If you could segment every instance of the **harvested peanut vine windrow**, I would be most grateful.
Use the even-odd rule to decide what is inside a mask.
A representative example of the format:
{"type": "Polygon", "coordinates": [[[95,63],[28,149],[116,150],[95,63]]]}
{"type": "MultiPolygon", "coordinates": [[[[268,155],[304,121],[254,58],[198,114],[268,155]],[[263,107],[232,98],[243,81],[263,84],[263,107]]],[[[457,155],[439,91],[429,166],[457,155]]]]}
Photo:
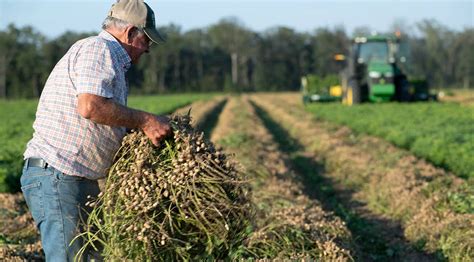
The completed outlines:
{"type": "Polygon", "coordinates": [[[163,141],[161,146],[155,147],[142,132],[132,132],[125,137],[110,170],[104,191],[94,200],[88,204],[95,207],[89,216],[84,233],[80,234],[85,244],[77,258],[90,248],[99,250],[106,261],[129,259],[134,261],[187,260],[220,259],[238,256],[242,243],[248,236],[251,218],[251,208],[248,185],[232,160],[210,142],[204,139],[202,132],[197,132],[190,124],[190,115],[174,115],[170,121],[174,135],[163,141]]]}

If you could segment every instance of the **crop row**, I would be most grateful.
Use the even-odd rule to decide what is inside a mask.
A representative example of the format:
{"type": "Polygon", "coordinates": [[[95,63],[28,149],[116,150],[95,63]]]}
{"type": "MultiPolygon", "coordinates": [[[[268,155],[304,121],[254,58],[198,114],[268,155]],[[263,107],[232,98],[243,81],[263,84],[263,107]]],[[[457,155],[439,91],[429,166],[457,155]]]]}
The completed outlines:
{"type": "Polygon", "coordinates": [[[417,156],[424,158],[437,165],[452,171],[457,175],[465,178],[474,177],[474,107],[468,107],[453,103],[412,103],[408,104],[391,103],[387,104],[366,104],[349,107],[339,104],[310,104],[306,109],[314,114],[316,118],[348,126],[359,133],[365,133],[383,138],[400,147],[408,149],[417,156]]]}
{"type": "MultiPolygon", "coordinates": [[[[358,135],[345,126],[315,119],[313,114],[306,112],[299,99],[290,94],[257,96],[255,102],[279,122],[288,133],[283,139],[288,141],[294,139],[309,152],[304,155],[313,154],[318,166],[311,170],[319,170],[318,175],[325,179],[324,185],[332,185],[336,192],[332,195],[342,200],[340,204],[348,203],[348,211],[341,214],[365,251],[370,249],[370,258],[361,260],[380,260],[390,253],[388,260],[393,261],[471,261],[474,256],[473,197],[474,179],[461,179],[441,168],[437,168],[423,160],[413,156],[412,152],[398,148],[389,142],[362,134],[358,135]],[[379,238],[383,241],[372,241],[379,238]]],[[[379,104],[373,106],[383,106],[379,104]]]]}
{"type": "MultiPolygon", "coordinates": [[[[36,100],[16,100],[12,101],[0,101],[0,119],[3,119],[0,123],[0,192],[14,192],[19,191],[19,177],[21,174],[23,159],[22,155],[25,149],[26,144],[32,136],[33,132],[32,125],[34,121],[37,104],[36,100]]],[[[188,94],[186,95],[166,95],[142,97],[131,97],[128,103],[130,107],[152,112],[158,114],[162,114],[171,112],[178,108],[195,101],[209,98],[212,95],[206,94],[188,94]]]]}

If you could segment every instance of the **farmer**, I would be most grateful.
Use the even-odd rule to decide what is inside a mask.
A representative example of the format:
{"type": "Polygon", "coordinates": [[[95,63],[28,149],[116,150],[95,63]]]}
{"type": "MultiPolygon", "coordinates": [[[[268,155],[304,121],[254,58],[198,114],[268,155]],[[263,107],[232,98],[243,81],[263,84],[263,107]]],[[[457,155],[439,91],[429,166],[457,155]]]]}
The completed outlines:
{"type": "Polygon", "coordinates": [[[21,180],[22,190],[29,208],[41,235],[42,244],[47,261],[71,261],[82,245],[81,241],[72,241],[79,231],[79,221],[86,219],[84,210],[88,195],[97,196],[99,192],[97,180],[105,177],[127,128],[140,128],[155,145],[171,131],[167,117],[132,109],[126,106],[128,89],[126,73],[132,64],[136,64],[144,53],[148,53],[152,43],[158,43],[163,40],[155,26],[154,11],[141,0],[120,0],[112,6],[102,26],[103,30],[99,35],[83,39],[75,43],[53,69],[46,83],[37,108],[33,137],[28,143],[24,156],[25,162],[21,180]]]}

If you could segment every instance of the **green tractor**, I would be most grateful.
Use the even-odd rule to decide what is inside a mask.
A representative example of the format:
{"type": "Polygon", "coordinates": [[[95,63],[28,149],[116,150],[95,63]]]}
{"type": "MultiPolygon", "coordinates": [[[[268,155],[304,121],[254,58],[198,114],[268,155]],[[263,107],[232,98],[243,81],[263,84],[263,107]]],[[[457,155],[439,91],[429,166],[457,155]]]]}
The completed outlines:
{"type": "Polygon", "coordinates": [[[353,42],[350,54],[348,58],[341,55],[336,55],[336,60],[342,61],[346,61],[346,67],[341,74],[342,98],[343,103],[349,105],[367,102],[377,102],[398,101],[402,102],[435,100],[437,95],[430,95],[426,80],[415,80],[409,81],[401,66],[406,62],[406,57],[400,54],[400,38],[397,36],[388,36],[376,35],[368,37],[356,37],[353,42]]]}

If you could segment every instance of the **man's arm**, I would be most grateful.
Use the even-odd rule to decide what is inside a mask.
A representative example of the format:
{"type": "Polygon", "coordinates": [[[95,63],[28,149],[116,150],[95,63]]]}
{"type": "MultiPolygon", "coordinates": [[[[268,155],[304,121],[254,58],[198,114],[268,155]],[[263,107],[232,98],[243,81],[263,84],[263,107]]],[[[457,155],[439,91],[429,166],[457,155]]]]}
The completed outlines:
{"type": "Polygon", "coordinates": [[[171,132],[167,117],[159,116],[138,110],[132,109],[117,103],[110,99],[96,95],[83,93],[78,96],[78,101],[77,112],[83,117],[97,123],[112,126],[120,126],[130,128],[141,128],[147,136],[156,145],[158,145],[159,141],[171,132]]]}

